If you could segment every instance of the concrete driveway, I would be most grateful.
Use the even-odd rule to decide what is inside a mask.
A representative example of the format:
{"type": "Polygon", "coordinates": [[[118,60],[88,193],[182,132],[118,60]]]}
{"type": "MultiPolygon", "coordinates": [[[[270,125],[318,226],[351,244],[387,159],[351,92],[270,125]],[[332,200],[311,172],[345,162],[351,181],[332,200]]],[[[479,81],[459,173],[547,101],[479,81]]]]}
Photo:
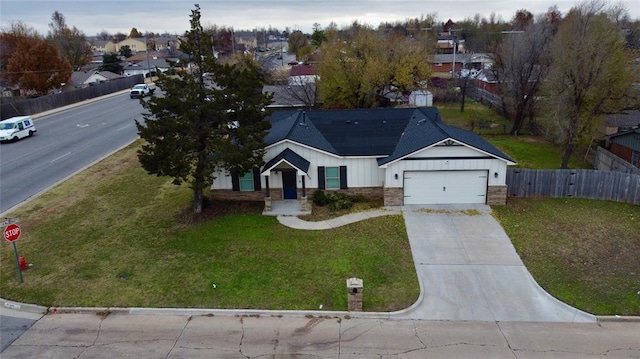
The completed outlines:
{"type": "Polygon", "coordinates": [[[437,205],[435,206],[405,206],[403,212],[414,260],[421,286],[421,297],[412,309],[401,315],[413,319],[469,321],[516,321],[539,322],[596,322],[596,317],[564,304],[550,295],[538,285],[527,270],[500,224],[492,217],[490,207],[486,205],[437,205]]]}

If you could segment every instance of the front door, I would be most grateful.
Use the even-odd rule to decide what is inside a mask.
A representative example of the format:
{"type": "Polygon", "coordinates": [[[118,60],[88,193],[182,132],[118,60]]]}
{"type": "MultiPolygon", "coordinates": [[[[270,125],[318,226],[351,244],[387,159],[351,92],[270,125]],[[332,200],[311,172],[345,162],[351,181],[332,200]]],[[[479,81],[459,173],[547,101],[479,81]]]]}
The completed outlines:
{"type": "Polygon", "coordinates": [[[283,191],[283,197],[286,201],[286,199],[297,199],[297,191],[296,182],[297,184],[296,175],[297,175],[295,170],[286,171],[286,170],[282,171],[283,191]]]}

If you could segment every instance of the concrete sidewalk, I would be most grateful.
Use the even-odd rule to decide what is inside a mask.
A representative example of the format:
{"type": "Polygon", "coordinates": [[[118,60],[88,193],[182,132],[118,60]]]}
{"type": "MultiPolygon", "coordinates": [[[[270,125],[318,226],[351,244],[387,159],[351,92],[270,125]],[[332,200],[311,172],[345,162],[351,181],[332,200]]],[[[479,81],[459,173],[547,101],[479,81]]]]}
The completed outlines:
{"type": "Polygon", "coordinates": [[[41,319],[0,354],[3,359],[18,358],[147,358],[151,359],[184,358],[389,358],[419,359],[424,358],[581,358],[589,357],[624,358],[638,358],[640,354],[639,323],[592,323],[588,324],[503,322],[456,322],[440,321],[363,319],[340,317],[310,317],[238,316],[179,316],[96,314],[48,314],[41,319]]]}

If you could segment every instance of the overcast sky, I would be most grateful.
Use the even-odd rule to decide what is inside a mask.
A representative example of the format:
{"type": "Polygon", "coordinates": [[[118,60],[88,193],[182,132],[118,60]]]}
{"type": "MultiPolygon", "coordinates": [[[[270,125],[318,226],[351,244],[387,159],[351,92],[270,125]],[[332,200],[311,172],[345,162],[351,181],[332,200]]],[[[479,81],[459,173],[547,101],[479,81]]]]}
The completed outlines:
{"type": "MultiPolygon", "coordinates": [[[[508,22],[518,9],[526,9],[535,15],[543,13],[551,6],[556,5],[563,14],[579,2],[572,0],[469,0],[296,0],[130,0],[126,1],[114,0],[0,0],[0,23],[3,28],[15,21],[21,21],[33,27],[44,36],[47,32],[52,13],[57,10],[64,15],[68,26],[75,26],[90,37],[104,30],[112,34],[118,32],[129,33],[133,26],[142,32],[164,32],[182,34],[189,29],[189,16],[195,3],[199,3],[202,11],[202,24],[233,27],[237,29],[253,29],[271,26],[280,30],[290,29],[310,32],[314,23],[319,23],[323,28],[333,21],[341,28],[355,21],[375,26],[384,21],[393,22],[435,13],[439,21],[462,20],[478,14],[488,18],[492,12],[508,22]]],[[[622,0],[633,19],[640,19],[640,0],[622,0]]],[[[612,0],[611,4],[619,2],[612,0]]]]}

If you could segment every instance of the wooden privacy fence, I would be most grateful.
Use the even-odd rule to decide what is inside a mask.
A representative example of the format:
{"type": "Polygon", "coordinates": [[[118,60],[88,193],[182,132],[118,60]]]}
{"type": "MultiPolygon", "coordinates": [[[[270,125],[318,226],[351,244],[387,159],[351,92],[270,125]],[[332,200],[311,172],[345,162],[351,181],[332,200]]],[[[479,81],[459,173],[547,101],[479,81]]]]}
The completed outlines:
{"type": "Polygon", "coordinates": [[[615,201],[636,204],[640,205],[640,175],[609,171],[591,170],[541,170],[514,168],[508,168],[506,182],[508,189],[508,196],[515,197],[552,197],[561,198],[572,197],[615,201]]]}
{"type": "Polygon", "coordinates": [[[14,116],[31,115],[42,112],[79,102],[89,99],[102,96],[127,89],[138,83],[144,82],[143,75],[134,75],[136,76],[125,77],[101,83],[94,84],[88,87],[62,93],[43,96],[31,99],[22,100],[17,102],[3,103],[0,108],[0,119],[3,120],[14,116]]]}

